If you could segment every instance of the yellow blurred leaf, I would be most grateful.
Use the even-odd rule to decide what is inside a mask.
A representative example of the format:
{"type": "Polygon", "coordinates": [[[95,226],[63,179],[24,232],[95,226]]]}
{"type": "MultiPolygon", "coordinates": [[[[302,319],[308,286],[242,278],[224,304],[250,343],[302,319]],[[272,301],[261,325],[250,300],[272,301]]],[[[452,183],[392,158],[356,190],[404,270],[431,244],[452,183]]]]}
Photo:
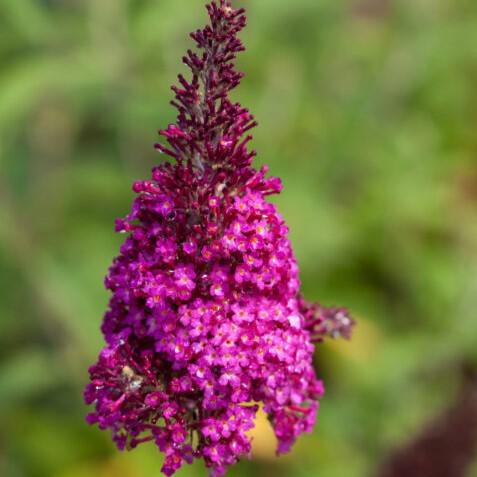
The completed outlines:
{"type": "Polygon", "coordinates": [[[255,427],[248,432],[248,437],[252,438],[252,453],[254,458],[266,460],[275,459],[276,453],[277,441],[271,425],[267,418],[266,414],[261,407],[260,408],[255,419],[255,427]]]}
{"type": "Polygon", "coordinates": [[[381,333],[377,326],[372,322],[361,317],[356,319],[357,323],[353,330],[352,340],[342,340],[344,339],[334,340],[329,340],[324,343],[326,347],[353,361],[366,362],[370,361],[375,358],[377,352],[382,339],[381,333]]]}

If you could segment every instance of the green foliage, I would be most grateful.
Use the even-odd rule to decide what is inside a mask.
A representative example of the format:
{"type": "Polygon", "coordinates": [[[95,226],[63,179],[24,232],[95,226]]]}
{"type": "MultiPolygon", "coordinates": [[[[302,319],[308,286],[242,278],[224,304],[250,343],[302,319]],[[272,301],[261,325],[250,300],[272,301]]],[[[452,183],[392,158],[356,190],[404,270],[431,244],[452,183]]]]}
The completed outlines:
{"type": "MultiPolygon", "coordinates": [[[[231,475],[358,477],[371,475],[390,450],[408,441],[426,422],[450,404],[459,384],[461,362],[477,363],[477,219],[477,89],[477,2],[461,0],[338,1],[334,0],[242,0],[249,11],[249,26],[244,39],[249,49],[239,60],[247,75],[236,97],[254,112],[261,125],[256,131],[257,164],[268,163],[273,174],[283,177],[286,190],[276,201],[290,226],[307,298],[348,305],[359,321],[354,342],[325,345],[316,355],[318,371],[327,379],[328,388],[315,434],[301,439],[292,455],[276,461],[268,445],[257,451],[255,460],[232,469],[231,475]]],[[[101,347],[99,326],[108,298],[101,281],[122,239],[113,234],[113,219],[126,214],[132,197],[130,186],[134,179],[144,177],[159,159],[152,147],[156,130],[173,120],[169,87],[182,67],[179,59],[190,43],[186,34],[206,20],[201,1],[191,0],[5,0],[0,3],[0,415],[1,475],[12,477],[157,476],[160,458],[151,446],[123,456],[112,449],[107,436],[85,426],[81,391],[87,379],[86,368],[101,347]]],[[[180,475],[205,475],[201,466],[184,469],[180,475]]],[[[256,437],[257,446],[267,430],[259,426],[256,437]]]]}

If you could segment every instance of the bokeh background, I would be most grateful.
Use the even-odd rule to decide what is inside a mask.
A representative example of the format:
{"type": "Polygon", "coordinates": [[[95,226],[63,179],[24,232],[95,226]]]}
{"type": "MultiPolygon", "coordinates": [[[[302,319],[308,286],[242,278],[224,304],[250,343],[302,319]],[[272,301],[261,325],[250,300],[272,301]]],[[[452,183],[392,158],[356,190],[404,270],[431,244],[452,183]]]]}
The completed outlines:
{"type": "MultiPolygon", "coordinates": [[[[254,132],[259,164],[268,163],[273,174],[282,176],[286,189],[276,201],[290,226],[306,297],[349,307],[359,322],[353,341],[326,343],[316,351],[316,367],[328,385],[315,433],[301,438],[290,456],[274,458],[274,438],[263,416],[257,421],[253,461],[240,463],[228,475],[258,477],[438,477],[477,477],[477,383],[477,2],[470,0],[236,0],[249,11],[249,26],[243,37],[248,49],[238,64],[248,74],[234,96],[254,112],[261,126],[254,132]]],[[[123,238],[113,232],[114,219],[127,213],[132,199],[131,182],[148,176],[151,167],[161,159],[153,149],[157,129],[174,120],[169,87],[183,68],[179,59],[191,43],[188,32],[204,24],[206,17],[202,0],[0,0],[0,475],[7,477],[158,477],[162,459],[152,444],[123,455],[112,448],[108,435],[86,425],[82,393],[88,370],[103,342],[98,328],[109,297],[101,281],[123,238]]],[[[179,477],[206,476],[200,464],[180,470],[179,477]]]]}

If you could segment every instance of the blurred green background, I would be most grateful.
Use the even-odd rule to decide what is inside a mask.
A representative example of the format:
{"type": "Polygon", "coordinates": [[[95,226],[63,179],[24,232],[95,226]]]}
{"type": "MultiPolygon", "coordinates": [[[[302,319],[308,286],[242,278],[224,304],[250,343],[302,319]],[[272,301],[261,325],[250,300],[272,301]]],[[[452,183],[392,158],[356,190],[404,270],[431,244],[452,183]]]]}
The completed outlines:
{"type": "MultiPolygon", "coordinates": [[[[241,463],[230,471],[230,476],[285,477],[364,477],[377,475],[388,456],[409,443],[454,403],[462,388],[462,367],[477,367],[477,2],[470,0],[236,0],[235,5],[248,7],[249,26],[243,36],[248,49],[238,63],[247,76],[234,96],[254,112],[261,126],[254,132],[259,164],[268,163],[273,174],[282,176],[286,188],[277,201],[290,227],[307,298],[350,307],[359,323],[352,343],[327,343],[316,352],[317,371],[326,379],[327,389],[315,433],[301,438],[291,455],[276,460],[273,451],[274,441],[263,418],[256,428],[253,461],[241,463]]],[[[159,158],[153,147],[157,130],[175,119],[169,87],[182,67],[180,58],[189,45],[188,32],[206,23],[202,0],[0,0],[0,475],[7,477],[158,477],[162,459],[152,444],[125,455],[114,450],[107,434],[85,425],[82,389],[87,380],[87,367],[94,361],[103,341],[98,328],[109,297],[103,288],[102,279],[123,238],[113,232],[114,219],[129,212],[132,180],[145,178],[159,158]]],[[[200,464],[184,468],[178,476],[206,476],[200,464]]],[[[464,475],[477,477],[477,457],[464,475]]]]}

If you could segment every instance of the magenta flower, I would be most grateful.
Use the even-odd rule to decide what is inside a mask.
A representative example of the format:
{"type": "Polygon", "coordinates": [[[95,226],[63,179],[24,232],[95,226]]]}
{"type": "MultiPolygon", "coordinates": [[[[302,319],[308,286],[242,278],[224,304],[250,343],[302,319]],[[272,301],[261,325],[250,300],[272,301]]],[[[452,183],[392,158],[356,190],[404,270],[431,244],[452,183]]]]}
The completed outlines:
{"type": "Polygon", "coordinates": [[[184,464],[201,457],[213,476],[222,476],[228,466],[250,454],[251,446],[247,433],[253,426],[258,404],[262,403],[278,438],[278,453],[287,452],[300,433],[312,431],[323,388],[312,367],[314,344],[326,337],[349,336],[353,322],[344,309],[329,309],[306,303],[299,294],[298,268],[287,236],[288,228],[266,196],[281,192],[281,180],[266,177],[267,167],[257,171],[251,165],[255,152],[248,149],[251,136],[246,133],[257,124],[248,110],[229,100],[229,92],[239,84],[242,74],[234,70],[235,55],[244,49],[237,35],[246,24],[244,10],[235,10],[224,0],[207,5],[211,24],[192,34],[200,53],[189,51],[183,60],[193,73],[190,81],[180,76],[173,105],[180,111],[176,123],[159,133],[168,141],[155,147],[174,160],[153,168],[151,180],[136,182],[133,187],[137,195],[128,218],[116,221],[116,229],[128,235],[104,282],[113,295],[102,326],[107,345],[90,371],[91,381],[85,389],[86,402],[95,406],[87,421],[110,430],[119,449],[130,448],[152,440],[165,455],[162,472],[169,477],[184,464]]]}

